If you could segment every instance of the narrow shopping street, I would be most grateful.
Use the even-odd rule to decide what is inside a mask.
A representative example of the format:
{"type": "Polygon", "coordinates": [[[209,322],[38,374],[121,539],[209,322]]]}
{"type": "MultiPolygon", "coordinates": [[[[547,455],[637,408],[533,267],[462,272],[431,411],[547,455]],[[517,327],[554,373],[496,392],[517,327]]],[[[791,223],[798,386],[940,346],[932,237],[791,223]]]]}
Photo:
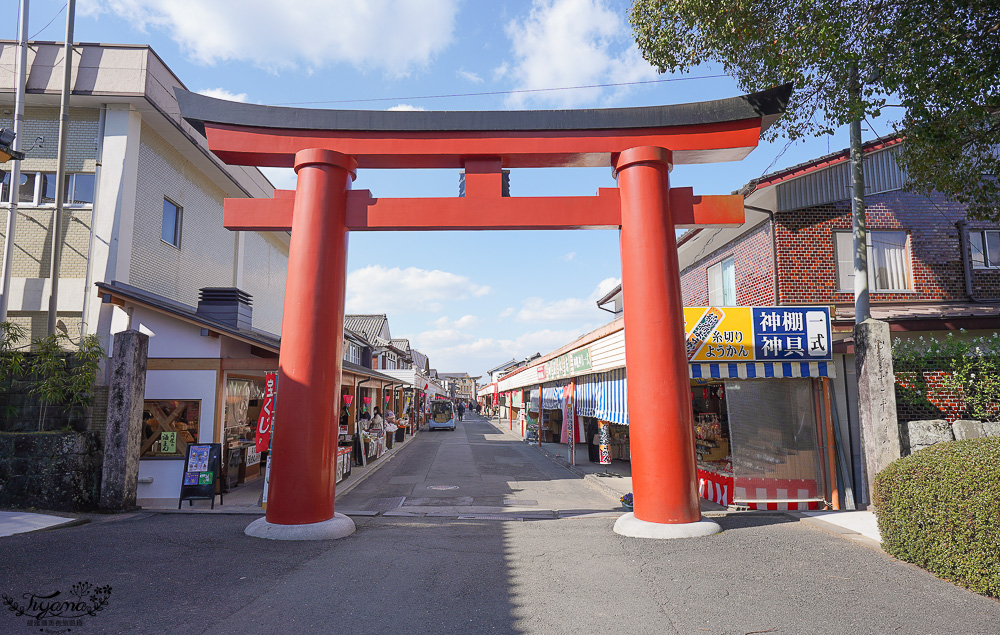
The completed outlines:
{"type": "MultiPolygon", "coordinates": [[[[242,532],[253,517],[243,514],[198,514],[150,511],[90,516],[86,525],[0,538],[0,586],[18,595],[66,590],[82,581],[112,587],[106,608],[72,629],[74,633],[206,632],[211,633],[303,632],[464,633],[888,633],[1000,633],[1000,606],[875,550],[781,514],[739,514],[717,517],[725,532],[699,540],[648,541],[615,535],[611,527],[621,511],[616,499],[483,418],[473,416],[458,424],[456,431],[423,431],[352,490],[338,499],[337,509],[352,516],[358,531],[340,541],[289,542],[252,539],[242,532]]],[[[11,611],[2,611],[0,632],[38,632],[11,611]]]]}
{"type": "Polygon", "coordinates": [[[482,417],[467,414],[456,430],[422,431],[406,450],[391,457],[385,465],[344,496],[338,497],[337,510],[348,514],[381,512],[382,516],[434,516],[457,517],[500,513],[516,517],[544,518],[591,513],[621,512],[620,504],[613,495],[590,486],[579,476],[559,465],[534,448],[501,431],[482,417]]]}

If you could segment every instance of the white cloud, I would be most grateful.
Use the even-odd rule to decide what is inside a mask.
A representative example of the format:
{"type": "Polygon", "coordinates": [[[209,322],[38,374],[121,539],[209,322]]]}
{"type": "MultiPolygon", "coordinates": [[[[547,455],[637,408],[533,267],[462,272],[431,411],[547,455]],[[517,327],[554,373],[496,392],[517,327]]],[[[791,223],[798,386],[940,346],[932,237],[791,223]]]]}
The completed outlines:
{"type": "Polygon", "coordinates": [[[479,325],[480,321],[478,317],[471,315],[466,315],[453,321],[445,315],[429,322],[440,330],[449,329],[469,329],[479,325]]]}
{"type": "Polygon", "coordinates": [[[567,262],[572,261],[575,257],[575,252],[568,252],[567,254],[563,255],[560,259],[567,262]]]}
{"type": "Polygon", "coordinates": [[[457,73],[458,77],[472,83],[481,83],[484,81],[481,76],[474,72],[467,71],[461,68],[457,73]]]}
{"type": "Polygon", "coordinates": [[[291,168],[283,168],[263,167],[259,168],[262,172],[270,181],[274,185],[275,189],[293,190],[296,188],[297,178],[295,171],[291,168]]]}
{"type": "Polygon", "coordinates": [[[448,331],[430,331],[422,333],[411,339],[411,343],[417,348],[429,353],[432,366],[444,372],[455,371],[465,371],[477,375],[485,370],[511,358],[522,359],[535,353],[545,354],[566,344],[597,327],[600,323],[582,324],[579,328],[563,330],[544,329],[523,334],[514,339],[476,338],[448,331]]]}
{"type": "Polygon", "coordinates": [[[503,319],[509,317],[515,313],[516,309],[512,307],[508,307],[499,314],[498,318],[503,319]]]}
{"type": "Polygon", "coordinates": [[[503,62],[502,64],[497,67],[493,70],[493,77],[494,81],[498,81],[507,75],[509,71],[509,66],[507,62],[503,62]]]}
{"type": "MultiPolygon", "coordinates": [[[[526,90],[629,82],[656,78],[655,69],[642,59],[623,16],[607,6],[606,0],[533,0],[530,12],[523,20],[513,19],[506,27],[515,60],[509,71],[517,90],[526,90]]],[[[597,87],[588,89],[513,94],[507,98],[508,105],[515,108],[524,107],[529,100],[562,107],[571,107],[600,100],[608,101],[628,91],[621,89],[610,90],[597,87]]]]}
{"type": "Polygon", "coordinates": [[[235,60],[250,62],[271,71],[298,67],[317,68],[338,63],[348,63],[361,70],[380,70],[392,75],[405,75],[413,69],[425,66],[452,42],[459,0],[366,0],[362,2],[331,2],[327,0],[298,0],[294,2],[276,2],[272,0],[92,0],[81,6],[81,14],[114,13],[141,30],[153,29],[167,32],[193,60],[206,64],[235,60]]]}
{"type": "Polygon", "coordinates": [[[386,110],[390,111],[425,111],[426,109],[422,107],[408,104],[398,104],[398,105],[391,107],[386,110]]]}
{"type": "Polygon", "coordinates": [[[537,297],[531,297],[524,300],[521,309],[516,313],[515,320],[519,322],[561,322],[595,320],[599,315],[599,310],[596,306],[596,301],[617,285],[619,280],[613,278],[607,278],[599,283],[593,292],[587,298],[567,298],[551,301],[547,301],[537,297]]]}
{"type": "Polygon", "coordinates": [[[247,93],[233,93],[223,88],[219,87],[218,88],[206,89],[197,91],[199,94],[214,98],[237,102],[247,102],[247,93]]]}
{"type": "Polygon", "coordinates": [[[444,301],[459,300],[483,296],[491,292],[489,287],[473,283],[468,277],[438,270],[427,270],[411,267],[405,269],[384,267],[380,265],[372,265],[349,273],[347,280],[346,310],[351,313],[406,311],[441,311],[444,301]]]}

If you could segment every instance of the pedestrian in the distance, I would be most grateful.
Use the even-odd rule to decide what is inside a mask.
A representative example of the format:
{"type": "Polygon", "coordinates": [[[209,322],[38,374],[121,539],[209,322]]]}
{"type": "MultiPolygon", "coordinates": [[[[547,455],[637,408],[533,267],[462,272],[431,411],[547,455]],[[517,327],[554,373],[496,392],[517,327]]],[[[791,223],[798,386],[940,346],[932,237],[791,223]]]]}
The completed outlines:
{"type": "Polygon", "coordinates": [[[460,402],[458,406],[458,417],[459,421],[462,421],[464,416],[465,410],[464,402],[460,402]]]}

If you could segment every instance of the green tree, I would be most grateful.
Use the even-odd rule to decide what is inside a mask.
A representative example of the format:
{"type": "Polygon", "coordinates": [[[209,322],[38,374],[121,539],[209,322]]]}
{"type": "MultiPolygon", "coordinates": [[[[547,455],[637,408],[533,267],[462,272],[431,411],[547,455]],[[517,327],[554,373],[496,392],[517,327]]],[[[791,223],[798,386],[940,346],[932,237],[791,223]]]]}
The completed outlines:
{"type": "Polygon", "coordinates": [[[4,403],[4,418],[10,420],[17,416],[17,409],[12,402],[11,395],[14,382],[24,374],[25,366],[25,357],[18,345],[27,335],[27,329],[13,322],[0,322],[0,388],[5,396],[4,403]]]}
{"type": "Polygon", "coordinates": [[[634,0],[631,16],[635,37],[644,57],[662,72],[686,72],[701,64],[719,63],[748,93],[791,81],[796,88],[787,112],[767,134],[770,141],[782,134],[793,140],[809,135],[831,134],[836,127],[867,117],[891,114],[898,133],[907,135],[900,159],[915,191],[937,190],[967,205],[971,217],[1000,220],[1000,181],[985,175],[1000,175],[1000,47],[1000,3],[995,0],[793,0],[775,3],[758,0],[634,0]],[[857,81],[852,79],[851,69],[857,68],[857,81]]]}
{"type": "Polygon", "coordinates": [[[83,337],[76,351],[72,353],[65,351],[61,345],[69,338],[64,334],[58,333],[37,339],[33,343],[34,350],[30,358],[31,373],[33,384],[30,392],[40,397],[42,405],[39,416],[39,431],[43,430],[49,407],[65,407],[71,414],[75,411],[81,414],[92,403],[94,383],[99,364],[105,353],[96,336],[92,335],[83,337]]]}

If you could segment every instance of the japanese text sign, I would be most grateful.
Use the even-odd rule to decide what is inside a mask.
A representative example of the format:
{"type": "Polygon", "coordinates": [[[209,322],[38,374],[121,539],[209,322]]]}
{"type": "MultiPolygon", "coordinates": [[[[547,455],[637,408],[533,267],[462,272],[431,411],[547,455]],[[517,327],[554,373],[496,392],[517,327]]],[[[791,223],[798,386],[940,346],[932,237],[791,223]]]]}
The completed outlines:
{"type": "Polygon", "coordinates": [[[262,452],[269,449],[271,432],[273,424],[275,399],[276,379],[276,373],[267,373],[265,377],[265,393],[258,421],[255,439],[255,444],[257,452],[262,452]]]}
{"type": "Polygon", "coordinates": [[[687,358],[689,362],[821,361],[832,360],[830,317],[828,307],[686,307],[684,311],[687,358]]]}

